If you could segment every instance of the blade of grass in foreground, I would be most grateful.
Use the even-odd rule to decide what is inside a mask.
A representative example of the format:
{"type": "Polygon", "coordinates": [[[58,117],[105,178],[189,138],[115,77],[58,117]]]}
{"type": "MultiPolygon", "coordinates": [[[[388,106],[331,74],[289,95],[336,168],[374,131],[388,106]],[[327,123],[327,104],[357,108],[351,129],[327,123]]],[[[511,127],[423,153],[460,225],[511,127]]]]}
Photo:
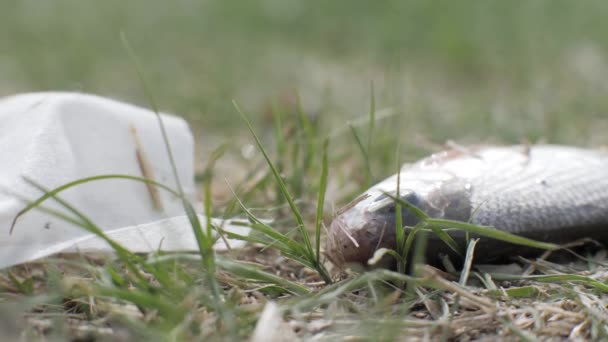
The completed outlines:
{"type": "Polygon", "coordinates": [[[267,239],[254,236],[254,234],[244,235],[237,234],[229,232],[224,232],[226,237],[240,240],[245,241],[256,244],[256,243],[261,245],[265,248],[273,248],[279,251],[294,261],[303,265],[309,268],[314,269],[314,265],[311,264],[309,260],[306,259],[300,254],[295,253],[294,250],[289,248],[275,240],[276,241],[270,241],[267,239]]]}
{"type": "Polygon", "coordinates": [[[496,273],[492,273],[491,275],[493,279],[500,280],[531,280],[540,282],[549,283],[579,282],[596,288],[604,293],[608,293],[608,284],[586,276],[571,274],[540,275],[523,276],[519,275],[513,275],[496,273]]]}
{"type": "MultiPolygon", "coordinates": [[[[309,294],[310,290],[306,287],[300,284],[291,281],[263,270],[256,264],[240,261],[236,261],[228,257],[216,256],[216,264],[218,269],[224,270],[246,281],[250,280],[259,283],[264,283],[276,285],[285,291],[299,296],[309,294]]],[[[152,264],[162,263],[179,260],[200,262],[200,255],[192,254],[168,254],[166,255],[155,255],[149,262],[152,264]]],[[[187,282],[191,283],[193,280],[191,279],[187,282]]],[[[183,275],[190,278],[188,274],[183,275]]]]}
{"type": "Polygon", "coordinates": [[[244,205],[240,199],[236,194],[229,184],[228,185],[231,191],[238,204],[241,208],[247,215],[252,222],[253,220],[253,224],[251,225],[252,229],[259,231],[263,234],[271,239],[273,243],[277,242],[283,245],[294,254],[301,255],[302,257],[306,257],[306,250],[299,243],[285,235],[277,231],[259,219],[244,205]]]}
{"type": "MultiPolygon", "coordinates": [[[[275,145],[276,151],[276,161],[275,166],[280,174],[283,172],[285,165],[283,164],[287,149],[286,138],[284,133],[283,120],[283,113],[282,109],[278,104],[274,103],[272,107],[272,114],[274,126],[275,145]]],[[[280,185],[275,182],[274,186],[276,187],[276,193],[281,193],[280,185]]],[[[276,196],[276,205],[280,205],[281,200],[281,196],[276,196]]]]}
{"type": "Polygon", "coordinates": [[[537,241],[489,227],[476,225],[457,221],[442,219],[426,219],[426,224],[430,227],[434,227],[442,229],[449,228],[454,228],[466,231],[487,237],[515,244],[547,250],[555,250],[560,248],[560,246],[555,244],[537,241]]]}
{"type": "MultiPolygon", "coordinates": [[[[187,311],[175,307],[174,300],[181,300],[183,291],[172,278],[163,264],[155,266],[147,262],[141,257],[131,252],[105,235],[105,233],[83,214],[57,196],[58,191],[52,192],[30,180],[25,180],[45,193],[44,198],[38,205],[45,199],[53,199],[76,216],[77,220],[66,216],[60,213],[56,216],[83,228],[105,240],[113,249],[135,279],[129,278],[126,283],[120,281],[115,283],[117,285],[130,283],[134,285],[134,289],[126,291],[110,287],[101,286],[97,287],[97,293],[124,300],[148,309],[157,310],[162,317],[173,324],[178,324],[183,318],[187,311]],[[149,280],[149,275],[153,276],[160,286],[151,284],[149,280]],[[148,274],[144,275],[142,270],[148,274]]],[[[211,248],[213,243],[212,239],[207,237],[202,228],[193,207],[185,200],[184,206],[195,232],[201,253],[201,258],[207,278],[207,282],[210,286],[213,294],[209,299],[215,303],[212,307],[223,320],[228,319],[232,321],[222,323],[226,330],[232,333],[236,330],[231,326],[234,318],[230,311],[223,302],[216,300],[223,295],[215,277],[215,259],[211,248]],[[218,287],[213,287],[214,282],[218,287]]],[[[115,177],[98,176],[88,180],[93,181],[115,177]]],[[[70,187],[60,186],[59,191],[70,187]]],[[[133,180],[145,182],[145,179],[132,179],[133,180]]]]}
{"type": "Polygon", "coordinates": [[[316,127],[313,123],[309,115],[304,111],[301,100],[300,94],[296,92],[296,98],[297,108],[299,115],[299,119],[300,124],[303,129],[306,145],[305,154],[302,164],[302,174],[305,175],[313,165],[313,161],[317,150],[317,142],[316,135],[317,137],[316,127]]]}
{"type": "Polygon", "coordinates": [[[330,140],[326,139],[323,144],[322,155],[322,164],[321,166],[322,170],[319,187],[317,204],[316,217],[316,228],[315,235],[317,264],[320,264],[320,252],[321,230],[321,226],[323,222],[323,211],[324,207],[325,195],[327,187],[328,165],[328,158],[327,154],[329,141],[330,140]]]}
{"type": "Polygon", "coordinates": [[[205,179],[204,190],[204,206],[206,221],[206,232],[202,226],[200,220],[192,205],[186,198],[182,196],[182,203],[193,230],[197,243],[206,280],[211,289],[214,306],[221,318],[221,324],[232,336],[236,336],[236,328],[234,314],[224,303],[223,298],[223,292],[216,278],[216,257],[213,248],[215,241],[212,234],[211,205],[211,179],[212,169],[215,161],[212,159],[207,171],[208,175],[205,179]]]}
{"type": "Polygon", "coordinates": [[[294,310],[306,310],[325,304],[335,302],[342,295],[367,286],[372,282],[400,282],[410,284],[419,284],[421,279],[385,269],[377,269],[372,271],[366,272],[354,278],[327,286],[323,289],[313,296],[307,299],[297,301],[293,306],[294,310]]]}
{"type": "Polygon", "coordinates": [[[314,261],[307,258],[305,249],[302,245],[288,236],[274,229],[259,219],[246,207],[244,205],[229,184],[228,185],[236,201],[243,211],[247,214],[249,219],[253,222],[250,226],[252,230],[256,231],[261,233],[262,237],[259,237],[252,234],[245,236],[228,232],[225,232],[226,236],[245,241],[262,244],[266,248],[271,247],[280,251],[285,255],[289,257],[293,260],[303,265],[312,269],[316,268],[314,261]]]}
{"type": "Polygon", "coordinates": [[[259,149],[262,153],[270,168],[277,184],[278,184],[283,195],[287,200],[296,222],[298,231],[299,231],[305,246],[305,258],[311,261],[315,269],[326,283],[331,283],[331,278],[323,265],[318,262],[308,233],[305,226],[303,218],[284,182],[281,176],[271,160],[268,154],[264,148],[259,138],[255,132],[251,124],[236,102],[237,101],[233,101],[233,105],[247,126],[255,141],[259,149]]]}
{"type": "Polygon", "coordinates": [[[305,287],[296,283],[287,280],[279,276],[263,271],[256,266],[234,261],[224,258],[217,258],[218,266],[225,270],[242,278],[247,279],[251,279],[262,282],[274,284],[296,295],[305,295],[311,292],[305,287]]]}
{"type": "MultiPolygon", "coordinates": [[[[59,193],[75,186],[90,182],[109,179],[123,179],[140,182],[153,185],[163,189],[174,195],[179,197],[179,194],[169,187],[163,184],[150,179],[135,176],[115,174],[110,174],[106,175],[102,175],[83,178],[70,182],[64,184],[46,192],[37,199],[28,203],[25,208],[18,212],[12,222],[9,232],[11,234],[18,219],[26,213],[35,208],[48,199],[59,193]]],[[[25,180],[31,183],[31,180],[25,180]]]]}
{"type": "Polygon", "coordinates": [[[464,222],[452,220],[431,218],[420,209],[401,199],[389,193],[384,193],[396,202],[402,205],[423,222],[425,227],[430,229],[456,252],[462,255],[460,251],[460,246],[443,230],[449,228],[453,228],[495,239],[515,244],[547,250],[556,250],[561,248],[556,244],[543,242],[530,239],[486,226],[480,226],[464,222]]]}
{"type": "MultiPolygon", "coordinates": [[[[153,288],[148,283],[144,275],[142,275],[136,264],[143,263],[140,258],[109,238],[104,232],[82,213],[56,195],[51,195],[50,198],[54,199],[59,204],[76,216],[79,221],[76,221],[76,224],[86,230],[98,236],[106,241],[116,252],[120,260],[124,262],[129,269],[136,277],[139,285],[144,288],[150,290],[153,288]]],[[[48,190],[41,185],[33,181],[26,178],[26,181],[31,185],[43,192],[48,193],[48,190]]]]}
{"type": "MultiPolygon", "coordinates": [[[[145,79],[140,63],[124,32],[121,32],[121,39],[124,47],[129,55],[135,66],[137,73],[146,96],[157,118],[170,164],[172,169],[173,176],[185,211],[195,235],[201,256],[207,280],[212,289],[215,306],[223,322],[228,328],[229,332],[235,334],[233,320],[224,306],[222,302],[222,291],[215,277],[215,255],[212,248],[213,244],[213,240],[211,234],[205,234],[197,214],[189,201],[184,197],[184,193],[179,176],[168,136],[157,105],[145,79]]],[[[208,222],[207,232],[210,233],[210,212],[207,212],[208,222]]]]}
{"type": "MultiPolygon", "coordinates": [[[[428,223],[430,219],[428,215],[423,211],[417,207],[406,201],[400,198],[389,193],[384,193],[388,196],[394,200],[396,204],[404,207],[413,214],[420,220],[429,228],[445,243],[456,253],[459,255],[463,255],[461,249],[457,242],[446,232],[440,228],[436,226],[430,225],[428,223]]],[[[398,173],[399,178],[400,173],[398,173]]]]}
{"type": "Polygon", "coordinates": [[[158,106],[145,79],[141,64],[129,42],[125,34],[122,30],[120,34],[123,45],[134,65],[139,79],[146,97],[152,108],[157,118],[168,157],[179,194],[183,196],[183,188],[177,172],[177,168],[166,129],[162,120],[158,106]]]}
{"type": "Polygon", "coordinates": [[[410,231],[405,241],[405,246],[403,250],[402,258],[408,258],[409,254],[409,253],[412,249],[412,247],[418,232],[422,229],[422,225],[421,224],[417,224],[417,225],[410,229],[410,231]]]}
{"type": "Polygon", "coordinates": [[[371,82],[370,83],[370,100],[369,121],[368,132],[367,151],[368,155],[371,152],[373,137],[375,122],[375,98],[374,85],[373,81],[371,82]]]}
{"type": "Polygon", "coordinates": [[[187,309],[173,302],[168,298],[159,295],[153,292],[135,291],[131,289],[126,289],[103,287],[98,287],[97,290],[101,295],[123,300],[134,304],[141,308],[144,308],[157,310],[159,315],[170,322],[175,325],[179,324],[180,322],[186,314],[187,309]]]}
{"type": "MultiPolygon", "coordinates": [[[[405,234],[405,230],[403,226],[402,207],[400,203],[396,202],[395,205],[395,216],[396,250],[397,254],[401,257],[397,261],[397,268],[399,273],[405,273],[407,265],[407,255],[409,251],[408,247],[406,244],[405,234]]],[[[400,143],[398,143],[396,147],[397,173],[396,195],[397,199],[401,197],[400,192],[401,176],[400,167],[400,143]]],[[[401,287],[405,284],[401,284],[400,283],[401,287]]]]}
{"type": "Polygon", "coordinates": [[[308,233],[305,229],[304,221],[302,216],[286,186],[282,178],[263,146],[259,138],[255,132],[251,124],[235,101],[232,101],[237,111],[246,124],[256,143],[256,144],[262,153],[274,176],[276,182],[280,185],[280,189],[287,201],[293,213],[296,223],[305,243],[306,249],[311,257],[313,253],[313,250],[308,233]]]}
{"type": "MultiPolygon", "coordinates": [[[[135,181],[147,184],[152,184],[160,188],[169,192],[175,196],[179,197],[179,194],[164,184],[140,177],[125,175],[101,175],[81,179],[70,182],[51,190],[46,189],[30,179],[24,177],[24,180],[43,192],[43,195],[34,201],[28,201],[22,199],[28,203],[26,207],[19,212],[14,219],[11,228],[11,232],[18,219],[18,218],[35,208],[78,226],[100,237],[104,240],[116,251],[119,256],[122,254],[129,254],[130,259],[137,260],[138,264],[144,263],[138,258],[134,258],[134,254],[107,237],[104,232],[84,215],[57,197],[58,194],[68,189],[85,183],[111,179],[122,179],[130,181],[135,181]],[[68,216],[62,213],[42,207],[42,203],[52,197],[70,211],[76,213],[77,219],[68,216]]],[[[146,271],[153,274],[163,286],[168,286],[172,283],[163,273],[156,270],[148,269],[146,271]]],[[[146,268],[145,262],[142,267],[146,268]]]]}
{"type": "Polygon", "coordinates": [[[364,160],[365,182],[365,187],[371,186],[371,169],[368,152],[365,147],[355,127],[349,123],[349,127],[364,160]]]}

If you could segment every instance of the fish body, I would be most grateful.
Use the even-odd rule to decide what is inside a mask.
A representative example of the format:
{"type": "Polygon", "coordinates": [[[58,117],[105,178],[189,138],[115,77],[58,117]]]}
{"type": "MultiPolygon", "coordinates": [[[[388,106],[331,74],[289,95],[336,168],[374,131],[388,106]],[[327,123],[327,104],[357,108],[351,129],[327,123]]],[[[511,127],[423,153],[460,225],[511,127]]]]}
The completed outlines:
{"type": "MultiPolygon", "coordinates": [[[[396,196],[399,178],[399,197],[418,207],[431,217],[455,220],[486,226],[545,242],[564,243],[587,237],[600,241],[608,241],[608,153],[604,151],[553,145],[518,146],[504,147],[475,147],[439,152],[410,165],[404,166],[398,175],[392,176],[372,187],[338,215],[331,224],[328,236],[327,254],[334,263],[340,264],[352,262],[365,264],[378,248],[395,249],[395,201],[386,193],[396,196]]],[[[483,238],[476,246],[475,262],[496,262],[514,255],[527,255],[540,251],[488,238],[483,238]]],[[[426,249],[427,259],[436,260],[440,254],[452,254],[447,246],[435,236],[430,236],[426,249]]],[[[419,220],[414,214],[402,208],[403,226],[414,226],[419,220]]],[[[462,247],[466,247],[465,234],[461,230],[449,233],[462,247]]]]}

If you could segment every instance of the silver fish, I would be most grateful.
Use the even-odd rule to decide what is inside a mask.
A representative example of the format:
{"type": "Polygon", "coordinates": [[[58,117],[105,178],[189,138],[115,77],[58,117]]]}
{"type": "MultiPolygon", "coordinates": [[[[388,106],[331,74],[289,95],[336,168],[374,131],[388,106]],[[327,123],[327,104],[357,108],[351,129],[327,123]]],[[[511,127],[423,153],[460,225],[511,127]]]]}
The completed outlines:
{"type": "MultiPolygon", "coordinates": [[[[556,145],[520,145],[507,147],[475,147],[449,150],[434,154],[411,165],[404,166],[400,172],[399,194],[402,199],[418,207],[432,217],[462,221],[487,226],[544,242],[564,243],[587,237],[600,241],[608,241],[608,152],[556,145]]],[[[335,264],[354,263],[366,264],[378,248],[395,249],[395,202],[387,193],[395,195],[397,191],[397,174],[374,186],[347,206],[333,221],[329,229],[326,253],[335,264]]],[[[483,237],[476,247],[475,262],[497,262],[514,255],[530,255],[540,251],[483,237]]],[[[441,253],[451,255],[450,248],[435,236],[430,236],[426,249],[427,259],[433,262],[441,253]]],[[[404,207],[402,212],[404,226],[414,226],[419,220],[404,207]]],[[[463,231],[449,233],[464,248],[466,243],[463,231]]]]}

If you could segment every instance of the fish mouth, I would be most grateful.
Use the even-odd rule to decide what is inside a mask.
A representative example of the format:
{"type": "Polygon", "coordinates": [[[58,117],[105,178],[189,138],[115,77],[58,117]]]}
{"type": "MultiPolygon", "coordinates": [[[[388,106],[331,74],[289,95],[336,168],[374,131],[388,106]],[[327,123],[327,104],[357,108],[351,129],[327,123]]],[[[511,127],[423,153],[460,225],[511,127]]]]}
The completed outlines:
{"type": "Polygon", "coordinates": [[[359,225],[355,224],[348,224],[354,222],[348,217],[352,214],[347,211],[334,219],[331,224],[328,233],[326,253],[330,261],[339,266],[352,263],[367,265],[369,260],[373,257],[375,251],[380,248],[395,249],[395,221],[394,216],[374,214],[367,213],[369,217],[362,220],[363,224],[359,225]]]}

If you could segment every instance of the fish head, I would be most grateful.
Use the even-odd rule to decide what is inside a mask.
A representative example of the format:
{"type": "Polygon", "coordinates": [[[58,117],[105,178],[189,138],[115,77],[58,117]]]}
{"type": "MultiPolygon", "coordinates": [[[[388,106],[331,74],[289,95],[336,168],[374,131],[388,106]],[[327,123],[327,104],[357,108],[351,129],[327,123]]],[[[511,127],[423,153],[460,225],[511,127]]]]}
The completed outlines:
{"type": "MultiPolygon", "coordinates": [[[[329,229],[328,234],[326,253],[329,259],[335,264],[339,266],[352,263],[367,265],[368,261],[379,248],[396,249],[396,203],[393,197],[397,196],[395,192],[391,194],[378,189],[372,189],[356,199],[339,212],[332,222],[329,229]]],[[[416,206],[420,205],[422,199],[414,190],[404,190],[399,196],[402,200],[416,206]]],[[[414,226],[420,221],[415,215],[403,207],[401,213],[403,226],[414,226]]]]}
{"type": "MultiPolygon", "coordinates": [[[[349,204],[337,214],[328,231],[326,254],[331,261],[340,267],[346,264],[353,263],[367,265],[369,260],[379,248],[383,248],[396,250],[396,240],[397,208],[396,197],[418,208],[429,217],[468,221],[472,212],[470,199],[472,187],[467,181],[446,172],[435,172],[431,170],[407,170],[398,177],[394,176],[374,186],[349,204]]],[[[402,205],[401,212],[401,222],[403,227],[415,227],[420,221],[420,217],[402,205]]]]}

